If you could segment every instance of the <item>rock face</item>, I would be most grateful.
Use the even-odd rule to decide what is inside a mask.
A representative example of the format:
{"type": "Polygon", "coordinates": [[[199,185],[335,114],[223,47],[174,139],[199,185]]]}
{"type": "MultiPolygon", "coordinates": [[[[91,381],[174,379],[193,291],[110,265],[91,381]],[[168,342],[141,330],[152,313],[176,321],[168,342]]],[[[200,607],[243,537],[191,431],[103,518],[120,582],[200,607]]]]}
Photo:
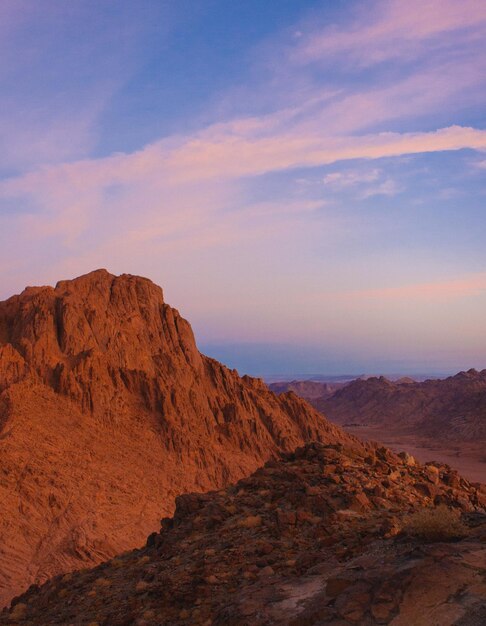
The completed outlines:
{"type": "Polygon", "coordinates": [[[486,488],[468,483],[447,466],[416,464],[406,453],[398,457],[385,448],[366,451],[356,446],[313,443],[284,455],[281,461],[270,461],[253,475],[228,488],[210,493],[179,496],[174,517],[162,519],[162,530],[149,536],[146,547],[123,555],[87,571],[57,577],[39,588],[33,587],[0,616],[0,624],[135,626],[187,625],[286,626],[334,626],[390,624],[394,626],[472,626],[486,623],[486,488]],[[410,530],[411,513],[426,507],[439,522],[439,531],[433,536],[410,530]],[[445,512],[457,520],[459,531],[440,525],[445,512]]]}
{"type": "Polygon", "coordinates": [[[0,560],[0,606],[29,585],[61,572],[93,564],[142,543],[148,533],[156,529],[161,516],[172,513],[175,497],[181,493],[221,487],[248,474],[281,450],[290,450],[308,440],[344,442],[353,440],[292,393],[276,397],[260,380],[244,377],[198,352],[189,323],[164,302],[162,290],[147,279],[126,275],[115,277],[103,269],[71,281],[62,281],[55,287],[32,287],[0,304],[0,560]]]}
{"type": "Polygon", "coordinates": [[[330,419],[340,424],[358,424],[368,426],[388,426],[400,431],[458,441],[471,441],[486,440],[486,370],[478,371],[473,369],[442,380],[428,380],[423,382],[403,381],[392,382],[383,377],[354,381],[317,405],[330,419]]]}

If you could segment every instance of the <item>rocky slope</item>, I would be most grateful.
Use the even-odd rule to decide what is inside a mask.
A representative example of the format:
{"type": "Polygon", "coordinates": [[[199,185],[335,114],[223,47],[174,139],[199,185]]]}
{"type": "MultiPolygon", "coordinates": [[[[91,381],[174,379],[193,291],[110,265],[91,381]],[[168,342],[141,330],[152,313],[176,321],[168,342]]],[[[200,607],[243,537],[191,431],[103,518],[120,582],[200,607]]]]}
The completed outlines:
{"type": "Polygon", "coordinates": [[[472,369],[441,380],[428,380],[423,382],[403,381],[392,382],[383,377],[354,381],[331,396],[315,405],[338,424],[356,424],[368,426],[385,426],[407,433],[457,441],[471,441],[486,440],[486,370],[478,371],[472,369]]]}
{"type": "Polygon", "coordinates": [[[150,535],[145,548],[122,555],[91,570],[56,577],[41,587],[33,587],[0,615],[0,625],[142,626],[181,625],[289,626],[360,625],[391,624],[395,626],[478,626],[486,621],[486,487],[468,483],[448,467],[436,464],[418,465],[406,453],[398,457],[383,447],[370,452],[354,446],[313,443],[285,455],[281,461],[271,461],[253,475],[228,488],[207,494],[190,494],[178,497],[174,518],[163,518],[161,532],[150,535]],[[418,525],[414,512],[425,507],[439,528],[418,525]]]}
{"type": "Polygon", "coordinates": [[[182,492],[220,487],[247,475],[280,450],[290,450],[308,440],[343,442],[352,440],[293,393],[275,397],[260,380],[243,377],[198,352],[189,323],[164,301],[162,290],[147,279],[126,275],[115,277],[103,269],[71,281],[62,281],[54,287],[34,287],[0,303],[0,570],[0,606],[31,583],[82,566],[91,565],[143,542],[147,534],[157,528],[161,516],[172,513],[175,497],[182,492]]]}

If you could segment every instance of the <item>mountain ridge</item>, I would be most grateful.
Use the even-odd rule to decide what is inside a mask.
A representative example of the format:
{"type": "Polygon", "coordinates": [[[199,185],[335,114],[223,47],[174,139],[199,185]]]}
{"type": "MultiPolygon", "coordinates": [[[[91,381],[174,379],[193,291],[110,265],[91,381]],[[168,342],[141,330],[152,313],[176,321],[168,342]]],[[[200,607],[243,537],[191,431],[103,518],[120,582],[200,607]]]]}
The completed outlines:
{"type": "Polygon", "coordinates": [[[486,369],[479,371],[473,368],[442,379],[432,379],[421,382],[401,381],[391,381],[383,377],[375,377],[364,380],[357,380],[338,390],[330,397],[318,401],[313,405],[339,424],[353,423],[368,426],[388,426],[402,431],[426,436],[459,441],[474,441],[486,439],[486,369]]]}
{"type": "Polygon", "coordinates": [[[312,443],[270,461],[253,474],[226,488],[206,494],[186,494],[178,497],[174,517],[162,519],[160,531],[150,535],[144,548],[123,554],[93,569],[53,578],[41,587],[33,586],[0,615],[0,625],[25,624],[123,626],[200,625],[281,626],[334,626],[391,624],[395,626],[429,626],[433,624],[468,626],[483,624],[486,604],[485,568],[486,546],[486,487],[469,483],[444,464],[419,465],[408,454],[396,455],[385,448],[366,450],[347,445],[312,443]],[[415,513],[425,510],[441,519],[447,514],[458,528],[439,523],[439,536],[419,535],[408,526],[415,513]]]}

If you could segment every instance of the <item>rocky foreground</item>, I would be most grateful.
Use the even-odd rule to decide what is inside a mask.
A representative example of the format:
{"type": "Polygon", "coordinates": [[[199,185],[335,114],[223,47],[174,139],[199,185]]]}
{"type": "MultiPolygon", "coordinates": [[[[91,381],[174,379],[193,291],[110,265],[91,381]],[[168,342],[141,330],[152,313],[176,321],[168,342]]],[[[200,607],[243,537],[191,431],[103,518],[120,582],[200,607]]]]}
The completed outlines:
{"type": "Polygon", "coordinates": [[[32,583],[39,583],[58,573],[94,565],[122,551],[141,545],[148,534],[158,528],[160,517],[173,513],[175,497],[181,493],[219,488],[247,475],[282,450],[291,450],[309,440],[356,442],[293,393],[275,397],[260,380],[242,376],[198,352],[190,324],[164,301],[162,290],[148,279],[130,275],[114,276],[102,269],[73,280],[61,281],[54,287],[30,287],[0,304],[0,608],[32,583]]]}
{"type": "Polygon", "coordinates": [[[448,467],[435,464],[419,466],[406,453],[398,457],[383,447],[368,452],[355,446],[313,443],[283,456],[282,461],[270,461],[249,477],[228,488],[211,493],[183,495],[177,498],[174,518],[163,518],[160,533],[150,535],[145,548],[124,554],[93,569],[56,577],[41,587],[33,586],[0,616],[0,625],[36,625],[145,626],[194,624],[255,626],[275,624],[292,626],[392,624],[396,626],[479,626],[486,623],[486,487],[469,483],[448,467]],[[423,518],[415,513],[424,509],[431,519],[423,518]]]}

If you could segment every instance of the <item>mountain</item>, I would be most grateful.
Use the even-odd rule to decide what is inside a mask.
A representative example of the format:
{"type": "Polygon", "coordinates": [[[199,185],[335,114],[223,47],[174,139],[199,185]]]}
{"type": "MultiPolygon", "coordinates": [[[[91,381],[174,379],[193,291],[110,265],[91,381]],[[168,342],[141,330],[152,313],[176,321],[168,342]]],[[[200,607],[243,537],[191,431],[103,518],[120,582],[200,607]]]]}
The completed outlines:
{"type": "Polygon", "coordinates": [[[348,384],[343,382],[323,382],[308,380],[294,380],[287,382],[275,382],[268,385],[270,390],[278,394],[292,391],[313,404],[316,402],[322,401],[334,394],[339,389],[348,384]]]}
{"type": "Polygon", "coordinates": [[[0,615],[0,625],[147,626],[220,625],[251,626],[334,626],[391,624],[395,626],[478,626],[486,621],[486,487],[469,483],[448,467],[437,464],[417,465],[406,453],[398,457],[384,447],[366,451],[356,446],[313,443],[284,455],[281,461],[270,461],[253,475],[228,488],[207,494],[189,494],[177,497],[174,517],[163,519],[160,532],[150,535],[144,548],[123,554],[93,569],[57,577],[40,587],[33,586],[0,615]]]}
{"type": "Polygon", "coordinates": [[[282,450],[290,450],[310,439],[333,443],[357,441],[329,422],[293,393],[275,396],[261,380],[244,377],[198,352],[189,323],[164,301],[162,290],[148,279],[127,275],[116,277],[101,269],[76,279],[60,282],[54,287],[30,287],[0,304],[0,584],[0,606],[25,588],[58,573],[92,565],[143,543],[147,534],[158,527],[161,516],[173,513],[175,496],[187,491],[200,491],[221,487],[248,474],[282,450]]]}
{"type": "Polygon", "coordinates": [[[486,370],[478,371],[472,369],[444,379],[414,382],[409,379],[393,382],[383,377],[355,381],[344,387],[328,398],[318,404],[318,408],[337,424],[356,424],[368,426],[386,426],[402,432],[458,441],[473,441],[486,440],[486,370]]]}

